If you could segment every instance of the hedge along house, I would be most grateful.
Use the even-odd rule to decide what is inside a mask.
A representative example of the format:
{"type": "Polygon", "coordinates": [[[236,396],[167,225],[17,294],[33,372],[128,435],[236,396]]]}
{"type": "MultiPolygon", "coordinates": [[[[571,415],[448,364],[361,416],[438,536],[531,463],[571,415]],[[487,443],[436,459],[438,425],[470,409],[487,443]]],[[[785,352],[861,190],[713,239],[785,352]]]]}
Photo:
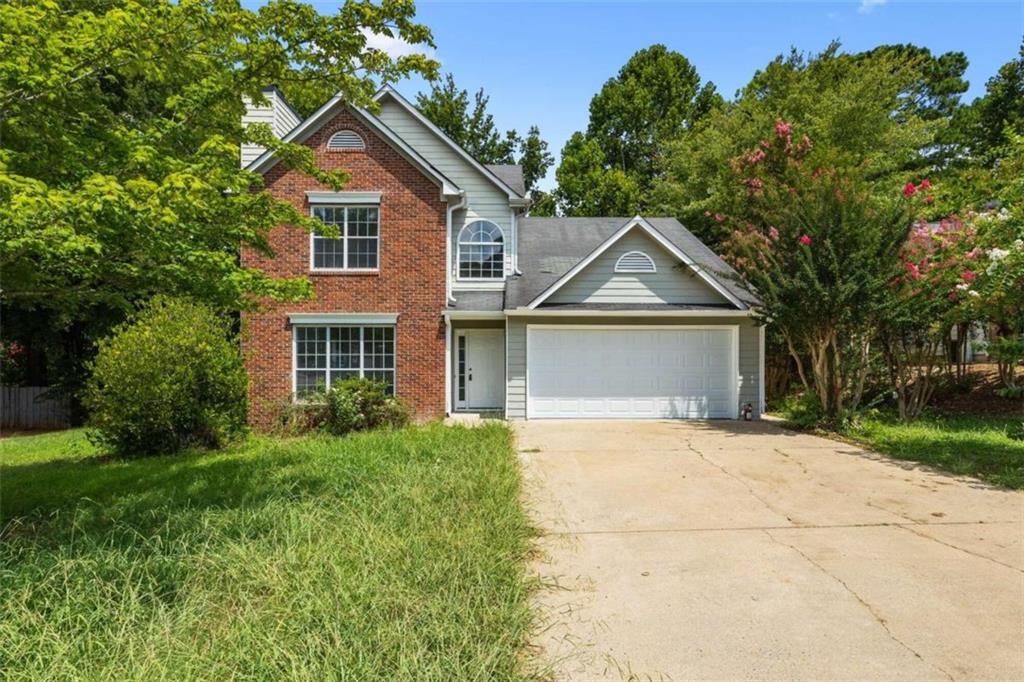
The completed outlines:
{"type": "MultiPolygon", "coordinates": [[[[378,114],[354,107],[336,97],[282,135],[286,140],[310,145],[322,167],[348,169],[352,180],[338,193],[276,163],[272,153],[260,150],[245,166],[264,175],[270,193],[340,229],[339,239],[329,239],[284,225],[271,234],[272,260],[245,250],[243,262],[283,276],[306,275],[312,280],[316,298],[299,303],[273,304],[243,315],[253,422],[264,425],[272,419],[274,406],[352,375],[382,379],[424,419],[460,412],[502,411],[510,419],[579,418],[737,418],[748,404],[755,417],[763,410],[764,335],[751,316],[757,299],[738,282],[732,269],[675,219],[651,217],[529,218],[529,203],[519,166],[487,166],[476,161],[390,87],[377,93],[378,114]]],[[[270,106],[288,106],[278,92],[270,106]]]]}

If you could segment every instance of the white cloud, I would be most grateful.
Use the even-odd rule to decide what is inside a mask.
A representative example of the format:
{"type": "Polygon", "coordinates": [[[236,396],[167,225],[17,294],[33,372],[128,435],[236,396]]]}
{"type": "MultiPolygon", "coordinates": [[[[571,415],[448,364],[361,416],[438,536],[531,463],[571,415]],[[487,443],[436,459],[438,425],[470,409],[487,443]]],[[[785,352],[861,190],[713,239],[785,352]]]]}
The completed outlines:
{"type": "Polygon", "coordinates": [[[881,6],[886,4],[888,0],[861,0],[860,6],[859,6],[857,11],[862,14],[867,14],[872,12],[875,7],[881,6]]]}
{"type": "Polygon", "coordinates": [[[376,33],[364,28],[362,31],[366,37],[366,47],[383,51],[393,58],[417,54],[422,54],[428,57],[435,57],[435,49],[425,44],[412,44],[398,37],[393,37],[376,33]]]}

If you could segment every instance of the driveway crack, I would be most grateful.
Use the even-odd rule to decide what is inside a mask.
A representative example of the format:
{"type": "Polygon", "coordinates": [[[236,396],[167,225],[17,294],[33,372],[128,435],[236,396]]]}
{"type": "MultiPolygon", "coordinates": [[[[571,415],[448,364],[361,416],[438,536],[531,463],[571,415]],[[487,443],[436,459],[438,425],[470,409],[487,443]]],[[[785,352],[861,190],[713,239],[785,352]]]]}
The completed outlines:
{"type": "MultiPolygon", "coordinates": [[[[940,544],[976,557],[1010,569],[1020,573],[1024,574],[1024,570],[985,555],[969,550],[965,548],[945,541],[917,530],[905,524],[893,524],[897,527],[912,533],[922,538],[933,541],[940,544]]],[[[913,524],[916,525],[930,525],[928,524],[913,524]]]]}
{"type": "Polygon", "coordinates": [[[933,662],[926,661],[922,655],[894,634],[883,617],[877,611],[843,580],[831,572],[818,562],[813,559],[798,547],[778,539],[768,530],[762,531],[774,542],[794,551],[824,574],[838,583],[854,598],[861,604],[882,628],[888,637],[918,659],[940,672],[948,679],[952,681],[956,679],[948,672],[933,662]]]}
{"type": "Polygon", "coordinates": [[[705,462],[713,466],[729,477],[736,481],[745,487],[751,496],[756,499],[771,512],[786,519],[787,521],[795,526],[802,525],[795,521],[789,515],[775,507],[762,496],[756,492],[750,484],[744,479],[731,472],[722,465],[711,459],[698,449],[688,440],[686,444],[689,450],[694,453],[705,462]]]}

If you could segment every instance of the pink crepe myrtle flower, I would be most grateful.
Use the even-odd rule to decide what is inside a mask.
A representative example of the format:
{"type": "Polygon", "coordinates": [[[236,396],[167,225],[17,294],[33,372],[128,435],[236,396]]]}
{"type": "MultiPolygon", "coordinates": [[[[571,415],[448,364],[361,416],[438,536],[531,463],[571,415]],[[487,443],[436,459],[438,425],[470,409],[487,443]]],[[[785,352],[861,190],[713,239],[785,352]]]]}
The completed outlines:
{"type": "Polygon", "coordinates": [[[806,234],[802,234],[798,240],[801,245],[808,246],[812,245],[812,241],[811,237],[806,234]]]}
{"type": "Polygon", "coordinates": [[[917,188],[913,182],[907,182],[902,191],[904,197],[909,197],[917,192],[917,188]]]}
{"type": "Polygon", "coordinates": [[[961,279],[965,282],[969,283],[976,279],[977,275],[974,271],[968,269],[964,271],[961,275],[961,279]]]}
{"type": "Polygon", "coordinates": [[[750,178],[745,183],[749,190],[756,193],[761,191],[763,189],[764,185],[763,181],[758,178],[750,178]]]}
{"type": "Polygon", "coordinates": [[[776,135],[780,138],[785,138],[791,135],[792,131],[792,125],[786,122],[781,119],[777,119],[774,127],[776,135]]]}
{"type": "Polygon", "coordinates": [[[914,262],[906,261],[904,265],[909,274],[912,279],[916,280],[920,279],[922,275],[918,266],[914,262]]]}
{"type": "Polygon", "coordinates": [[[768,149],[771,147],[771,143],[766,139],[762,139],[759,143],[762,148],[764,149],[768,149]]]}
{"type": "Polygon", "coordinates": [[[774,226],[770,226],[768,234],[771,240],[776,241],[779,239],[780,235],[779,231],[774,226]]]}
{"type": "Polygon", "coordinates": [[[746,160],[749,165],[755,165],[764,159],[766,155],[763,149],[757,149],[747,154],[746,160]]]}
{"type": "Polygon", "coordinates": [[[923,180],[920,183],[917,187],[918,190],[924,190],[928,189],[932,186],[930,182],[927,178],[923,180]]]}
{"type": "Polygon", "coordinates": [[[725,221],[725,216],[719,213],[715,213],[712,218],[717,222],[721,223],[725,221]]]}
{"type": "Polygon", "coordinates": [[[969,260],[977,260],[981,256],[983,252],[981,248],[977,247],[968,252],[965,256],[969,260]]]}
{"type": "Polygon", "coordinates": [[[929,195],[924,200],[926,204],[930,205],[934,203],[934,197],[930,195],[929,195]]]}

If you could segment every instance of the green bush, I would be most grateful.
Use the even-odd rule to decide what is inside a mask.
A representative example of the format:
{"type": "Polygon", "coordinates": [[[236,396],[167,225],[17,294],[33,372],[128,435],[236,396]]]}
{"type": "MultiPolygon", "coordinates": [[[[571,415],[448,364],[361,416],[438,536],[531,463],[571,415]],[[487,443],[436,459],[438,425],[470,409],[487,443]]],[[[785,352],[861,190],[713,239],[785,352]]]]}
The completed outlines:
{"type": "Polygon", "coordinates": [[[207,307],[190,301],[158,297],[100,342],[83,398],[93,439],[97,444],[123,456],[174,452],[189,446],[217,447],[244,431],[246,418],[246,398],[247,380],[237,342],[231,331],[231,321],[217,316],[207,307]]]}
{"type": "Polygon", "coordinates": [[[386,427],[398,428],[407,424],[409,420],[409,411],[401,401],[388,393],[386,384],[362,378],[350,378],[332,385],[326,396],[327,416],[325,426],[328,431],[339,436],[354,431],[386,427]]]}

